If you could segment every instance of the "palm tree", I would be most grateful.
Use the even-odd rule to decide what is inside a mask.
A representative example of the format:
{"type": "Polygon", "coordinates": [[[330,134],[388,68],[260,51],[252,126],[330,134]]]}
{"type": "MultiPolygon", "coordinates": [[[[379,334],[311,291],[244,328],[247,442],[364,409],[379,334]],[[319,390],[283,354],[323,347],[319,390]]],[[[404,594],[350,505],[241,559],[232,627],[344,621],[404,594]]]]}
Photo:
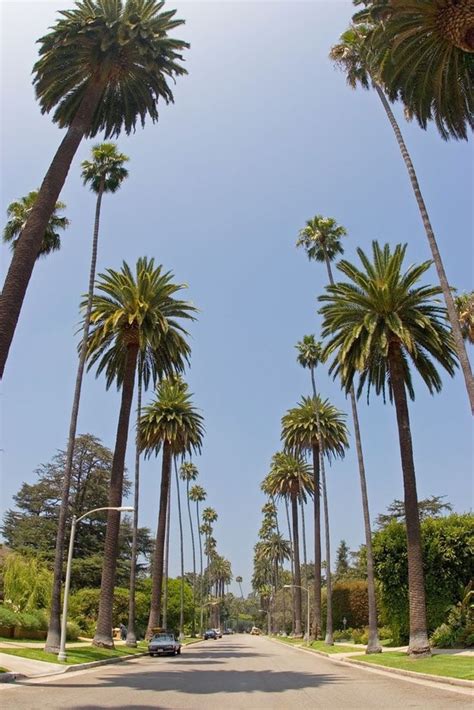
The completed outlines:
{"type": "Polygon", "coordinates": [[[455,304],[462,335],[467,342],[474,344],[474,290],[469,293],[464,293],[455,297],[455,304]]]}
{"type": "MultiPolygon", "coordinates": [[[[170,531],[171,509],[171,481],[170,479],[168,488],[168,495],[166,503],[165,537],[163,555],[162,592],[161,613],[161,626],[166,629],[167,625],[168,599],[168,588],[169,566],[169,551],[170,531]]],[[[158,616],[158,623],[160,619],[160,613],[158,616]]],[[[171,479],[171,465],[170,467],[170,477],[171,479]]]]}
{"type": "Polygon", "coordinates": [[[241,597],[243,600],[242,583],[243,579],[241,576],[237,576],[235,579],[235,580],[239,586],[241,597]]]}
{"type": "MultiPolygon", "coordinates": [[[[218,520],[218,514],[212,507],[208,507],[203,510],[202,516],[203,524],[201,528],[201,532],[205,534],[206,539],[205,544],[205,552],[207,559],[207,569],[209,572],[209,560],[214,546],[215,548],[215,540],[213,544],[211,538],[213,529],[212,524],[218,520]]],[[[209,577],[208,579],[208,585],[209,583],[209,577]]],[[[209,594],[209,589],[207,591],[209,594]]]]}
{"type": "Polygon", "coordinates": [[[282,419],[282,437],[286,449],[298,455],[304,452],[310,452],[312,456],[313,470],[314,510],[314,528],[315,548],[314,603],[315,635],[317,639],[321,631],[321,556],[320,505],[319,497],[320,485],[320,453],[321,447],[329,461],[333,457],[342,458],[348,445],[348,435],[344,414],[326,400],[317,397],[303,397],[298,406],[289,410],[282,419]]]}
{"type": "MultiPolygon", "coordinates": [[[[179,633],[181,638],[183,633],[184,623],[184,586],[185,582],[184,569],[184,547],[183,530],[181,506],[181,502],[179,477],[176,456],[174,462],[177,497],[178,509],[178,516],[180,536],[180,569],[181,573],[180,582],[180,610],[179,633]]],[[[193,608],[193,625],[194,623],[194,606],[193,608]]],[[[194,576],[193,578],[193,590],[194,588],[194,576]]]]}
{"type": "MultiPolygon", "coordinates": [[[[3,239],[4,243],[9,243],[13,252],[17,246],[28,218],[36,202],[38,195],[38,189],[30,192],[25,196],[13,202],[8,206],[7,211],[8,220],[3,231],[3,239]]],[[[59,201],[57,201],[48,220],[43,234],[43,238],[38,252],[36,258],[40,258],[60,249],[61,245],[61,239],[59,231],[64,230],[70,225],[69,221],[65,216],[61,216],[59,213],[66,209],[66,205],[59,201]]]]}
{"type": "Polygon", "coordinates": [[[298,507],[298,501],[300,497],[306,498],[306,494],[313,495],[313,481],[310,474],[310,469],[301,456],[296,456],[283,452],[277,452],[272,459],[271,470],[262,484],[262,489],[265,494],[281,498],[288,498],[291,504],[292,514],[293,549],[295,575],[294,580],[295,592],[294,596],[295,604],[295,634],[301,637],[302,631],[301,619],[302,615],[301,579],[299,552],[298,507]]]}
{"type": "Polygon", "coordinates": [[[196,557],[195,550],[194,529],[192,521],[190,501],[190,482],[196,480],[198,475],[198,468],[191,462],[184,462],[180,468],[180,478],[186,482],[186,495],[192,546],[193,572],[193,584],[192,588],[193,596],[193,605],[192,626],[191,635],[195,637],[195,616],[196,594],[196,557]]]}
{"type": "Polygon", "coordinates": [[[366,7],[353,18],[355,22],[373,23],[373,28],[367,39],[368,49],[374,54],[391,101],[401,98],[409,118],[415,116],[422,128],[426,128],[428,122],[434,120],[438,130],[443,138],[467,139],[467,127],[474,128],[474,114],[472,60],[474,49],[474,14],[471,0],[399,0],[395,3],[384,0],[355,0],[355,4],[363,3],[366,7]]]}
{"type": "Polygon", "coordinates": [[[360,374],[358,396],[367,384],[368,394],[373,386],[377,394],[388,392],[390,400],[394,399],[397,418],[404,487],[408,553],[410,630],[409,653],[414,656],[422,656],[430,653],[427,632],[423,566],[415,470],[406,392],[413,399],[415,395],[409,364],[414,366],[431,393],[440,391],[442,383],[434,362],[438,363],[451,375],[455,374],[456,354],[453,341],[445,321],[446,310],[435,300],[440,291],[439,287],[419,286],[418,282],[431,265],[430,261],[409,267],[404,274],[401,270],[407,246],[397,245],[393,252],[387,243],[383,248],[373,241],[373,263],[359,247],[357,252],[362,263],[362,270],[344,260],[337,267],[348,279],[349,283],[337,283],[326,288],[327,293],[319,298],[324,304],[320,311],[323,316],[323,336],[329,338],[324,354],[336,356],[329,370],[339,375],[346,392],[351,387],[357,370],[360,374]]]}
{"type": "Polygon", "coordinates": [[[138,545],[139,492],[140,476],[140,457],[141,449],[139,437],[139,424],[141,415],[142,399],[142,374],[141,357],[139,356],[137,379],[137,408],[135,438],[134,494],[134,505],[133,518],[130,577],[129,594],[129,607],[126,642],[126,645],[130,647],[137,647],[137,642],[135,628],[136,604],[135,594],[136,590],[136,572],[138,545]]]}
{"type": "MultiPolygon", "coordinates": [[[[116,146],[111,143],[103,143],[92,148],[92,161],[83,161],[82,166],[82,175],[84,184],[89,183],[92,191],[97,195],[96,201],[87,302],[83,325],[82,341],[80,346],[74,394],[69,427],[68,440],[56,539],[54,570],[49,626],[45,649],[50,652],[59,651],[60,633],[60,607],[61,587],[66,521],[68,511],[73,459],[81,392],[86,356],[95,279],[101,205],[104,192],[115,193],[129,173],[123,166],[128,159],[126,155],[117,152],[116,146]]],[[[135,510],[134,517],[139,513],[135,510]]]]}
{"type": "Polygon", "coordinates": [[[184,23],[174,18],[175,11],[160,12],[164,4],[159,0],[79,0],[73,10],[62,11],[51,31],[40,39],[39,59],[33,69],[36,92],[43,114],[54,110],[53,120],[61,128],[66,127],[67,131],[47,171],[34,206],[27,220],[8,271],[0,301],[0,377],[3,377],[6,361],[35,261],[40,250],[44,234],[75,154],[83,137],[93,137],[104,130],[105,138],[119,135],[122,129],[128,134],[135,130],[138,120],[143,126],[147,114],[153,122],[158,120],[157,105],[160,99],[167,103],[174,101],[168,80],[187,73],[182,64],[182,50],[188,47],[187,43],[169,37],[169,32],[184,23]]]}
{"type": "Polygon", "coordinates": [[[206,492],[202,486],[194,485],[189,491],[189,500],[190,500],[196,503],[196,515],[199,546],[200,558],[200,637],[203,633],[203,586],[204,582],[203,575],[203,557],[201,531],[200,529],[201,525],[201,521],[199,511],[199,503],[204,501],[206,498],[206,492]]]}
{"type": "MultiPolygon", "coordinates": [[[[114,381],[121,390],[121,403],[110,482],[109,507],[121,506],[124,466],[133,393],[138,358],[141,353],[142,373],[145,382],[182,371],[189,357],[190,350],[185,338],[187,333],[178,321],[182,319],[193,320],[196,308],[191,304],[174,297],[185,286],[174,284],[172,272],[163,272],[162,266],[155,267],[153,259],[139,258],[134,275],[125,261],[120,271],[109,270],[99,276],[92,304],[91,327],[87,343],[87,354],[90,368],[97,363],[97,375],[105,371],[107,389],[114,381]]],[[[118,550],[119,514],[116,510],[108,510],[97,629],[93,643],[98,646],[113,647],[111,635],[113,594],[118,550]]]]}
{"type": "Polygon", "coordinates": [[[463,373],[472,412],[474,413],[474,380],[456,312],[453,296],[446,275],[435,236],[421,191],[416,173],[398,124],[392,111],[383,89],[378,65],[371,53],[366,47],[365,41],[369,30],[364,26],[352,26],[341,37],[341,41],[331,49],[330,58],[341,68],[346,72],[347,82],[354,89],[358,84],[367,89],[372,85],[375,89],[383,106],[396,137],[401,154],[408,172],[411,184],[422,220],[434,263],[436,268],[447,310],[459,359],[463,373]]]}
{"type": "MultiPolygon", "coordinates": [[[[367,559],[368,596],[369,618],[369,635],[366,653],[379,653],[383,650],[378,639],[374,568],[372,548],[372,538],[365,467],[356,399],[354,389],[350,388],[350,396],[361,491],[367,559]]],[[[339,239],[347,234],[346,230],[332,218],[327,218],[317,215],[312,220],[308,221],[305,228],[300,231],[297,245],[305,248],[308,258],[325,263],[328,275],[329,283],[334,283],[331,267],[331,261],[338,254],[342,254],[344,250],[339,239]]],[[[314,372],[315,368],[320,360],[320,349],[316,348],[311,339],[306,342],[304,337],[299,360],[300,364],[310,368],[313,394],[316,390],[314,372]]]]}
{"type": "Polygon", "coordinates": [[[200,451],[204,432],[202,416],[193,407],[187,385],[179,378],[163,379],[158,385],[156,397],[153,402],[145,407],[140,422],[140,438],[146,455],[157,454],[162,450],[162,468],[157,533],[152,565],[152,593],[147,631],[147,638],[151,637],[154,627],[159,627],[163,578],[163,561],[168,497],[170,486],[170,479],[172,458],[178,456],[200,451]]]}

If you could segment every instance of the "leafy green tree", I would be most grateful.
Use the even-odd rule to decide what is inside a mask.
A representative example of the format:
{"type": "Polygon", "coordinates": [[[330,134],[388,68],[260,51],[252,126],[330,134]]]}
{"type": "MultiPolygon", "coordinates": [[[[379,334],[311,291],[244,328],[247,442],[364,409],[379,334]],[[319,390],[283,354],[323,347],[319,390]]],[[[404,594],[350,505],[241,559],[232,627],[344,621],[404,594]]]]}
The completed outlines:
{"type": "Polygon", "coordinates": [[[67,131],[47,171],[34,206],[22,231],[22,236],[9,267],[0,302],[0,377],[2,377],[9,350],[33,268],[50,218],[75,154],[83,137],[93,137],[104,130],[105,138],[119,135],[122,129],[128,134],[135,130],[137,121],[144,125],[147,115],[154,122],[158,120],[158,100],[168,103],[174,100],[168,81],[187,72],[182,65],[182,50],[188,47],[187,43],[170,37],[169,33],[184,22],[174,18],[175,11],[162,12],[163,2],[156,0],[78,0],[74,9],[60,12],[60,17],[49,33],[39,39],[39,58],[33,69],[36,92],[43,114],[54,110],[53,120],[61,128],[66,127],[67,131]]]}
{"type": "MultiPolygon", "coordinates": [[[[4,243],[9,243],[13,252],[16,249],[27,220],[36,202],[38,195],[38,190],[34,190],[18,200],[13,202],[8,206],[7,211],[8,220],[3,231],[3,239],[4,243]]],[[[69,221],[66,217],[58,214],[66,209],[66,205],[59,201],[57,201],[47,222],[44,232],[42,241],[36,259],[40,258],[60,249],[61,245],[61,238],[59,232],[65,230],[69,225],[69,221]]]]}
{"type": "MultiPolygon", "coordinates": [[[[443,501],[444,496],[435,496],[433,495],[428,498],[418,501],[418,510],[420,521],[428,517],[439,517],[445,512],[452,512],[452,504],[443,501]]],[[[396,499],[387,507],[387,513],[378,515],[375,521],[376,526],[381,529],[393,520],[405,522],[405,507],[403,501],[396,499]]]]}
{"type": "MultiPolygon", "coordinates": [[[[176,294],[183,289],[184,285],[174,283],[172,272],[163,272],[161,265],[156,267],[153,259],[141,258],[136,262],[135,275],[125,261],[120,272],[110,269],[99,277],[94,295],[87,349],[90,368],[97,363],[97,375],[105,371],[107,389],[114,381],[121,390],[121,401],[112,469],[108,506],[116,508],[122,504],[123,474],[134,385],[139,354],[144,382],[150,377],[154,380],[165,375],[171,376],[183,370],[189,356],[190,349],[185,339],[186,333],[180,321],[194,319],[195,307],[188,302],[176,298],[176,294]]],[[[107,529],[105,542],[100,604],[97,629],[94,639],[94,645],[113,647],[111,635],[111,622],[113,591],[115,579],[120,512],[109,509],[107,516],[107,529]]]]}
{"type": "Polygon", "coordinates": [[[33,611],[46,608],[49,601],[52,582],[52,575],[45,563],[36,556],[25,556],[11,552],[6,556],[3,566],[3,585],[4,601],[18,611],[33,611]]]}
{"type": "Polygon", "coordinates": [[[345,540],[341,540],[338,548],[336,554],[336,570],[335,575],[337,580],[348,576],[349,569],[350,566],[349,561],[349,554],[350,550],[345,540]]]}
{"type": "Polygon", "coordinates": [[[410,369],[410,362],[432,393],[440,391],[442,384],[435,362],[453,376],[457,362],[452,338],[445,321],[445,309],[440,306],[436,298],[440,292],[440,288],[419,285],[420,279],[431,265],[429,261],[409,267],[405,273],[401,272],[407,246],[397,245],[392,252],[388,244],[382,247],[374,240],[372,262],[360,248],[356,251],[362,263],[362,270],[343,259],[337,266],[349,281],[326,287],[327,293],[319,298],[324,304],[320,311],[323,316],[323,336],[328,338],[325,355],[336,355],[330,370],[339,377],[346,392],[351,388],[356,373],[360,373],[358,396],[367,384],[368,397],[372,386],[382,396],[388,390],[390,400],[394,400],[397,419],[404,486],[404,496],[409,552],[410,645],[409,653],[414,656],[429,654],[417,490],[407,397],[407,392],[412,400],[415,395],[410,369]]]}
{"type": "Polygon", "coordinates": [[[187,384],[179,378],[161,380],[158,386],[155,400],[144,408],[140,423],[140,442],[146,456],[157,455],[162,449],[162,469],[157,534],[152,570],[153,574],[152,594],[147,632],[147,637],[151,636],[155,627],[159,626],[161,605],[163,574],[163,560],[168,497],[170,485],[171,466],[173,457],[188,455],[201,449],[204,432],[203,419],[193,406],[187,384]]]}
{"type": "Polygon", "coordinates": [[[320,506],[318,491],[320,491],[320,454],[321,448],[329,461],[334,457],[342,458],[348,445],[348,435],[344,414],[326,400],[322,400],[319,395],[315,397],[303,397],[298,406],[289,410],[282,418],[282,439],[287,449],[298,454],[309,452],[312,456],[313,471],[314,509],[315,546],[314,561],[315,568],[314,583],[314,628],[316,639],[321,635],[321,551],[320,506]]]}
{"type": "MultiPolygon", "coordinates": [[[[430,632],[445,621],[447,608],[456,603],[462,598],[464,588],[474,576],[474,516],[470,514],[459,515],[454,513],[447,516],[432,518],[425,518],[421,523],[422,553],[425,578],[427,617],[427,627],[430,632]]],[[[405,644],[409,634],[410,622],[410,613],[408,597],[409,579],[409,562],[407,548],[406,526],[402,522],[393,520],[374,534],[374,555],[382,608],[385,622],[391,629],[395,643],[405,644]]]]}
{"type": "Polygon", "coordinates": [[[392,3],[385,0],[355,0],[355,4],[365,4],[365,9],[357,13],[353,19],[357,22],[370,22],[373,27],[367,39],[368,50],[372,53],[390,100],[402,99],[408,117],[415,117],[422,128],[426,129],[428,122],[434,121],[439,132],[443,138],[468,139],[468,128],[474,128],[473,72],[474,66],[474,15],[471,0],[398,0],[392,3]]]}
{"type": "Polygon", "coordinates": [[[65,469],[62,486],[62,497],[60,509],[56,542],[54,573],[48,633],[45,650],[51,652],[59,651],[60,635],[60,619],[61,585],[65,540],[66,521],[71,480],[73,459],[82,384],[87,352],[87,342],[89,331],[96,267],[101,205],[104,192],[115,193],[128,174],[123,164],[129,159],[124,154],[118,153],[115,144],[103,143],[92,148],[92,160],[82,162],[82,175],[84,184],[89,184],[93,192],[97,195],[95,213],[87,302],[83,324],[82,340],[80,345],[74,395],[70,419],[65,469]]]}
{"type": "Polygon", "coordinates": [[[295,456],[284,452],[278,452],[273,457],[270,471],[262,483],[262,489],[266,495],[270,495],[276,498],[288,498],[291,504],[292,516],[293,550],[295,581],[294,597],[295,607],[295,634],[298,636],[302,635],[302,627],[301,623],[302,613],[301,576],[299,553],[298,506],[299,498],[314,494],[313,480],[310,474],[310,468],[299,454],[295,456]]]}
{"type": "MultiPolygon", "coordinates": [[[[410,181],[420,214],[446,305],[447,312],[464,378],[472,412],[474,413],[474,381],[451,290],[445,271],[435,236],[413,164],[399,127],[383,89],[382,81],[379,75],[379,66],[367,48],[366,40],[369,29],[362,25],[353,25],[341,37],[340,42],[331,49],[330,57],[346,74],[348,84],[354,89],[359,85],[366,89],[373,86],[383,106],[394,133],[409,176],[410,181]]],[[[422,73],[423,81],[428,74],[422,73]]],[[[413,50],[418,54],[419,50],[413,50]]]]}
{"type": "MultiPolygon", "coordinates": [[[[366,650],[368,654],[381,652],[377,628],[377,613],[373,561],[371,545],[371,527],[365,466],[355,391],[351,388],[350,395],[354,434],[357,455],[363,514],[364,518],[364,529],[367,552],[367,574],[369,594],[369,637],[366,650]]],[[[306,227],[300,230],[297,246],[303,246],[309,259],[325,263],[330,285],[334,283],[331,264],[337,255],[344,253],[341,240],[347,233],[344,227],[338,224],[334,218],[317,215],[311,220],[307,221],[306,227]]],[[[316,392],[314,371],[321,358],[320,345],[315,342],[314,336],[305,336],[301,344],[298,344],[300,365],[310,368],[313,391],[314,395],[316,392]]],[[[315,594],[316,618],[320,615],[320,593],[315,594]]],[[[315,564],[319,564],[316,558],[315,552],[315,564]]]]}

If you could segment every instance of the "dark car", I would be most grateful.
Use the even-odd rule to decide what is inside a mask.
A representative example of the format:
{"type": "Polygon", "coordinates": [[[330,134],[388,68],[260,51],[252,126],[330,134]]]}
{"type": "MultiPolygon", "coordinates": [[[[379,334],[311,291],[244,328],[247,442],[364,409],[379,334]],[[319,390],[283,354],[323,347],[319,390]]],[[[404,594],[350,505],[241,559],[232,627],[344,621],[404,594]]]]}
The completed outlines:
{"type": "Polygon", "coordinates": [[[181,655],[181,646],[180,642],[176,640],[173,634],[169,633],[156,633],[151,639],[148,646],[148,649],[150,656],[166,655],[181,655]]]}
{"type": "Polygon", "coordinates": [[[212,639],[215,640],[217,639],[217,634],[215,630],[213,629],[209,629],[205,631],[203,636],[204,640],[212,639]]]}

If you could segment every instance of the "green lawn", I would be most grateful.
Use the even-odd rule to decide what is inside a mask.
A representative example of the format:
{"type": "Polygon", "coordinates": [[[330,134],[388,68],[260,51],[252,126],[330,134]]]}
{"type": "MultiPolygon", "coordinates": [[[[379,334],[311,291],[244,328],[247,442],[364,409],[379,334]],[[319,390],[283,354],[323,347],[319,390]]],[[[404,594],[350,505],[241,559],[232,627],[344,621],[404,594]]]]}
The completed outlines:
{"type": "Polygon", "coordinates": [[[474,680],[474,658],[470,657],[451,655],[436,655],[429,658],[415,660],[410,658],[404,652],[383,652],[385,653],[374,655],[364,656],[363,661],[371,664],[429,674],[468,680],[474,680]]]}
{"type": "Polygon", "coordinates": [[[272,637],[277,640],[292,645],[298,645],[319,651],[322,651],[329,654],[359,652],[363,650],[355,646],[339,644],[332,646],[326,645],[324,641],[314,641],[307,647],[306,644],[301,638],[277,637],[272,637]]]}
{"type": "MultiPolygon", "coordinates": [[[[38,644],[40,646],[45,644],[45,640],[40,640],[24,638],[12,638],[0,636],[0,642],[8,642],[13,644],[20,643],[38,644]]],[[[85,644],[90,643],[90,641],[82,640],[76,640],[71,643],[77,644],[77,643],[81,644],[85,644]]]]}
{"type": "MultiPolygon", "coordinates": [[[[134,648],[119,646],[112,650],[102,649],[91,646],[87,646],[83,648],[72,648],[67,651],[67,660],[65,665],[78,664],[135,654],[144,652],[145,647],[141,646],[134,648]]],[[[37,660],[61,664],[57,659],[57,654],[47,653],[41,649],[31,648],[2,648],[0,652],[12,655],[37,660]]]]}
{"type": "Polygon", "coordinates": [[[0,673],[10,672],[6,669],[6,668],[0,667],[0,673]]]}

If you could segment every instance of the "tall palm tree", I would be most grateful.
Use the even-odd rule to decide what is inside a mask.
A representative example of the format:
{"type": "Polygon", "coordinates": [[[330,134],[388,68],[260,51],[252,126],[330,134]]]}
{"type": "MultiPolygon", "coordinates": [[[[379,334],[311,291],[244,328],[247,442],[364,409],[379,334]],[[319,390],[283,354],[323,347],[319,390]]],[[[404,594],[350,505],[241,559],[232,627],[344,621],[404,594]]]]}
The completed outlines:
{"type": "MultiPolygon", "coordinates": [[[[109,500],[109,507],[120,507],[122,499],[124,464],[127,444],[129,423],[138,358],[141,353],[142,373],[145,381],[182,371],[189,357],[190,349],[185,339],[187,334],[179,320],[194,320],[195,306],[174,296],[185,286],[173,282],[172,272],[163,272],[161,265],[156,268],[153,259],[139,258],[134,274],[125,262],[120,271],[109,270],[99,276],[92,304],[91,325],[87,343],[87,354],[90,368],[97,363],[97,375],[105,371],[107,389],[114,381],[121,392],[121,402],[111,474],[109,500]]],[[[111,637],[113,596],[118,549],[119,513],[113,509],[108,511],[97,628],[93,643],[98,646],[113,647],[113,641],[111,637]]]]}
{"type": "MultiPolygon", "coordinates": [[[[174,463],[176,488],[177,494],[178,514],[180,541],[180,573],[181,571],[180,579],[180,610],[179,633],[181,638],[183,633],[184,623],[184,586],[185,582],[184,569],[184,545],[183,530],[181,504],[180,482],[177,465],[177,460],[175,456],[174,463]]],[[[193,622],[194,620],[194,607],[193,609],[193,622]]]]}
{"type": "Polygon", "coordinates": [[[190,482],[196,480],[198,476],[198,468],[191,462],[184,462],[180,468],[180,478],[186,482],[186,495],[192,546],[193,571],[192,600],[193,605],[192,624],[191,635],[195,637],[195,618],[196,596],[196,558],[194,532],[194,527],[192,521],[190,491],[190,482]]]}
{"type": "Polygon", "coordinates": [[[413,164],[399,127],[383,89],[383,80],[380,74],[378,61],[374,59],[373,55],[365,43],[369,29],[363,25],[353,25],[341,37],[341,41],[331,49],[330,57],[346,74],[348,84],[354,89],[358,84],[367,90],[371,84],[376,90],[396,137],[397,142],[409,176],[410,181],[418,207],[446,305],[448,315],[457,351],[463,374],[472,412],[474,413],[474,381],[469,360],[457,316],[453,296],[448,281],[435,236],[413,164]]]}
{"type": "Polygon", "coordinates": [[[236,576],[235,580],[239,586],[241,598],[243,599],[242,584],[243,579],[242,576],[238,575],[240,576],[236,576]]]}
{"type": "Polygon", "coordinates": [[[53,583],[48,634],[45,649],[53,653],[59,651],[60,633],[60,607],[61,587],[66,521],[68,511],[73,459],[82,384],[85,365],[96,270],[100,218],[102,199],[104,192],[116,193],[128,173],[123,164],[129,159],[126,155],[118,152],[115,145],[111,143],[104,143],[92,147],[92,161],[82,161],[82,176],[84,184],[89,184],[91,189],[96,195],[95,217],[94,222],[87,302],[83,325],[82,340],[80,346],[74,393],[69,426],[68,440],[56,539],[53,583]]]}
{"type": "MultiPolygon", "coordinates": [[[[202,513],[202,519],[204,524],[201,528],[201,531],[204,532],[206,538],[205,545],[205,552],[207,559],[207,569],[209,572],[209,567],[211,554],[215,545],[211,540],[213,530],[212,525],[218,518],[217,512],[211,507],[206,507],[202,513]]],[[[209,576],[207,582],[209,586],[209,576]]],[[[210,591],[208,587],[207,594],[210,591]]]]}
{"type": "Polygon", "coordinates": [[[190,500],[196,503],[196,515],[198,536],[200,559],[200,637],[203,633],[203,598],[204,594],[203,590],[204,586],[203,569],[203,556],[201,532],[200,528],[201,526],[201,522],[199,510],[199,503],[204,501],[206,498],[206,492],[202,486],[194,485],[189,491],[189,500],[190,500]]]}
{"type": "MultiPolygon", "coordinates": [[[[375,588],[375,580],[372,547],[372,538],[365,466],[359,422],[357,404],[353,386],[349,391],[350,396],[359,474],[364,522],[364,527],[367,555],[368,600],[369,614],[369,635],[366,653],[380,653],[382,649],[378,637],[378,630],[375,588]]],[[[331,262],[336,255],[344,253],[340,238],[347,234],[346,230],[332,218],[326,218],[318,215],[306,223],[306,227],[300,230],[297,246],[303,246],[306,251],[308,258],[324,263],[326,267],[330,284],[334,283],[331,266],[331,262]]],[[[320,351],[313,346],[312,342],[308,341],[303,347],[301,353],[303,358],[302,365],[305,358],[309,361],[306,366],[310,368],[313,394],[316,390],[314,376],[314,370],[320,359],[320,351]]]]}
{"type": "Polygon", "coordinates": [[[139,494],[140,476],[140,457],[141,449],[139,437],[139,424],[141,415],[142,399],[142,369],[139,355],[137,378],[137,409],[135,435],[134,497],[134,503],[130,571],[129,600],[129,607],[126,642],[126,645],[130,647],[137,647],[137,642],[135,628],[136,604],[136,573],[138,545],[139,494]]]}
{"type": "Polygon", "coordinates": [[[344,414],[326,400],[322,400],[319,395],[315,397],[303,397],[298,406],[289,410],[282,418],[282,438],[286,449],[298,455],[308,451],[312,456],[313,471],[314,509],[315,549],[314,558],[315,562],[314,589],[314,626],[316,639],[321,631],[321,552],[320,511],[319,492],[321,488],[320,483],[320,451],[322,447],[325,456],[329,460],[334,457],[342,458],[348,445],[348,435],[344,414]]]}
{"type": "Polygon", "coordinates": [[[302,636],[302,626],[301,622],[302,616],[301,575],[299,553],[298,506],[298,499],[313,494],[313,480],[310,474],[310,469],[301,456],[296,456],[283,452],[277,452],[272,459],[271,470],[262,484],[262,489],[265,494],[290,500],[292,512],[293,551],[295,575],[294,587],[295,615],[295,635],[302,636]]]}
{"type": "MultiPolygon", "coordinates": [[[[38,195],[38,189],[30,192],[25,196],[13,202],[8,206],[7,211],[8,220],[4,228],[3,235],[3,239],[4,243],[9,243],[13,252],[16,249],[26,223],[29,216],[36,202],[38,195]]],[[[65,216],[61,216],[59,213],[65,210],[66,206],[63,202],[57,201],[54,206],[45,228],[39,250],[36,257],[37,259],[60,249],[61,243],[60,230],[64,231],[69,225],[69,221],[65,216]]]]}
{"type": "Polygon", "coordinates": [[[168,80],[187,73],[182,64],[182,50],[188,47],[187,43],[169,37],[169,33],[184,22],[174,18],[175,11],[161,12],[164,3],[159,0],[79,0],[73,10],[62,11],[51,31],[39,40],[39,58],[33,69],[36,92],[43,114],[54,109],[53,120],[61,128],[66,127],[67,131],[51,163],[40,188],[37,199],[25,225],[6,277],[0,301],[0,377],[3,377],[5,365],[35,261],[41,246],[45,230],[68,173],[70,165],[83,137],[93,137],[104,130],[105,139],[124,131],[128,134],[135,130],[138,120],[143,126],[147,114],[153,122],[158,120],[157,105],[160,99],[167,103],[174,101],[168,80]]]}
{"type": "Polygon", "coordinates": [[[474,345],[474,290],[469,293],[464,293],[455,297],[455,304],[458,318],[461,330],[464,340],[474,345]]]}
{"type": "Polygon", "coordinates": [[[474,128],[473,67],[474,39],[474,12],[471,0],[398,0],[392,3],[385,0],[355,0],[354,4],[364,4],[365,8],[354,16],[354,22],[369,22],[374,26],[367,39],[367,44],[381,70],[381,75],[391,100],[402,99],[409,117],[415,116],[422,128],[426,128],[428,122],[434,120],[438,130],[443,138],[467,139],[468,128],[474,128]]]}
{"type": "Polygon", "coordinates": [[[409,653],[415,657],[430,654],[427,632],[423,565],[415,470],[407,398],[407,392],[412,400],[415,395],[409,365],[415,368],[431,393],[440,391],[442,383],[435,364],[440,364],[452,377],[457,363],[453,340],[445,321],[446,312],[436,298],[440,292],[439,287],[420,286],[418,282],[431,265],[430,261],[409,267],[403,274],[402,266],[407,246],[397,245],[392,252],[388,244],[383,247],[374,241],[372,262],[359,247],[357,252],[362,264],[361,270],[343,259],[337,266],[349,281],[326,287],[327,293],[318,299],[324,303],[321,310],[323,317],[323,336],[329,338],[324,354],[336,356],[330,370],[339,376],[346,391],[351,387],[356,372],[360,373],[358,395],[367,384],[368,394],[373,386],[377,394],[385,395],[386,388],[395,405],[397,418],[404,487],[408,553],[410,631],[409,653]]]}
{"type": "Polygon", "coordinates": [[[147,638],[151,637],[154,627],[159,627],[163,578],[163,562],[166,522],[172,458],[200,451],[204,432],[202,417],[193,406],[187,384],[179,378],[163,379],[158,385],[156,397],[153,402],[144,408],[140,424],[140,437],[145,454],[149,456],[153,453],[157,454],[162,450],[162,468],[157,532],[152,567],[152,592],[147,632],[147,638]]]}
{"type": "MultiPolygon", "coordinates": [[[[170,480],[168,490],[168,495],[166,503],[165,539],[164,543],[163,558],[162,589],[161,616],[161,626],[166,629],[167,625],[168,599],[169,558],[170,532],[171,508],[171,466],[170,468],[170,480]]],[[[158,615],[158,622],[159,624],[160,615],[158,615]]]]}

